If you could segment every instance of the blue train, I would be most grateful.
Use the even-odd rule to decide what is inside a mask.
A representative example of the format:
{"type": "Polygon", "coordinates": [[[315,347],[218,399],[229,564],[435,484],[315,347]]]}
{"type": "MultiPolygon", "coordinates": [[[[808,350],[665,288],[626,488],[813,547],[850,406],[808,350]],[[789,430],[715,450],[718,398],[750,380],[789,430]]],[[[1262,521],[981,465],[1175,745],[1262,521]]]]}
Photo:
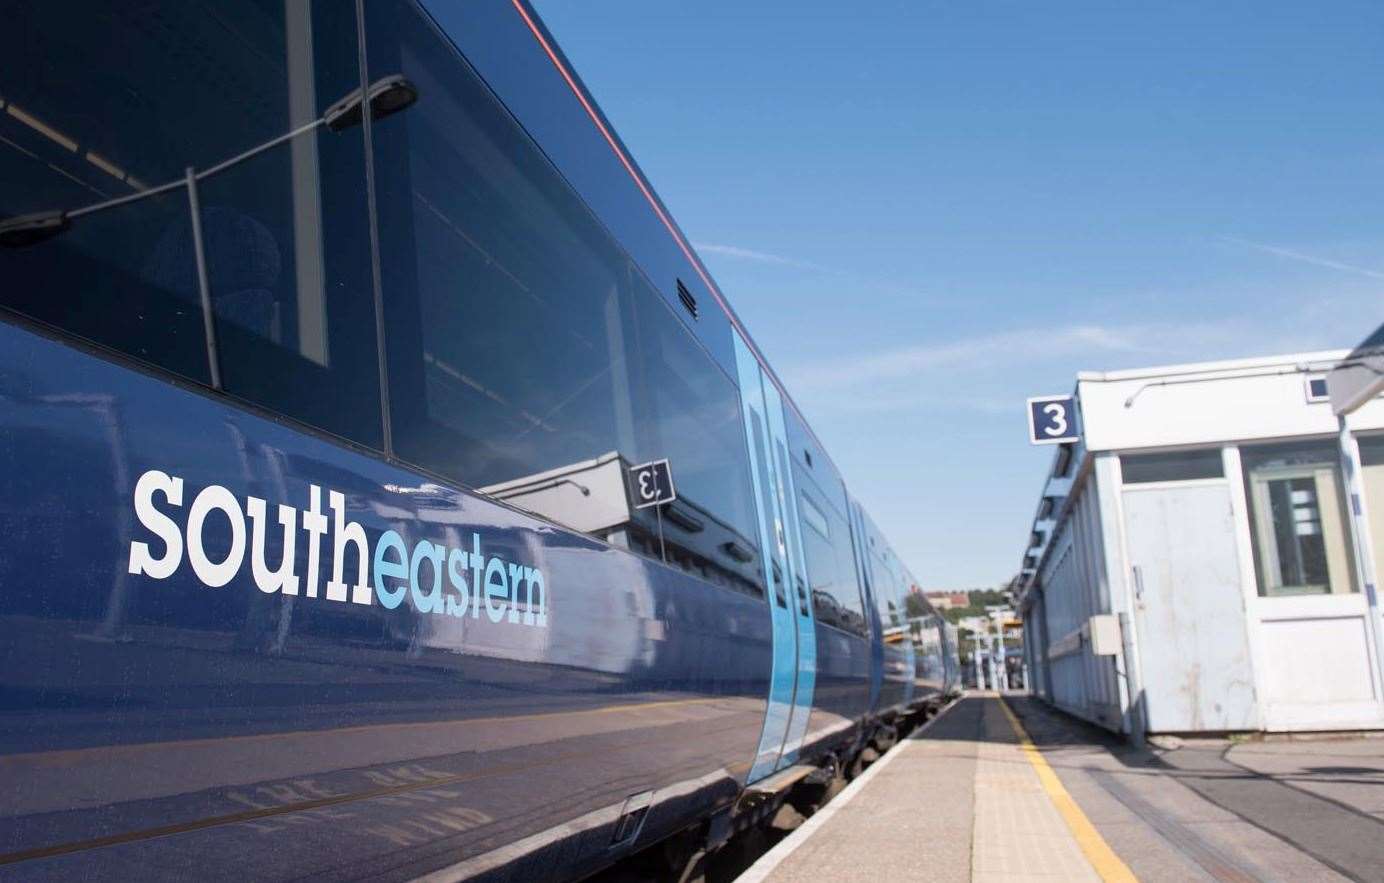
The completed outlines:
{"type": "Polygon", "coordinates": [[[958,687],[955,642],[841,477],[537,15],[521,0],[149,0],[136,4],[0,1],[0,503],[0,878],[579,878],[659,844],[673,873],[790,801],[812,802],[958,687]]]}

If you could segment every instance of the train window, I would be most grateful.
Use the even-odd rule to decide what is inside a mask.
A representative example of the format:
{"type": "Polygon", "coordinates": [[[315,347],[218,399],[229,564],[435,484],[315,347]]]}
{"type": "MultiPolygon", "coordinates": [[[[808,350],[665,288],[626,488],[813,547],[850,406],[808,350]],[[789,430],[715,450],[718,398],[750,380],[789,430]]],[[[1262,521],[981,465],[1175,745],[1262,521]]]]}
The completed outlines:
{"type": "Polygon", "coordinates": [[[840,606],[833,591],[838,578],[835,556],[830,540],[830,527],[825,514],[812,500],[809,492],[799,485],[799,512],[803,525],[801,532],[809,584],[817,619],[822,623],[840,626],[840,606]]]}
{"type": "Polygon", "coordinates": [[[65,229],[37,242],[0,241],[0,269],[6,280],[0,302],[14,310],[205,384],[213,381],[213,362],[227,391],[366,444],[378,445],[380,433],[362,131],[309,131],[218,171],[217,166],[309,122],[359,84],[354,10],[339,5],[273,0],[218,6],[214,15],[198,3],[155,0],[133,7],[123,5],[19,4],[0,37],[0,217],[66,211],[65,229]],[[197,256],[200,248],[214,321],[215,349],[206,340],[197,256]],[[195,170],[199,224],[193,224],[187,169],[195,170]]]}
{"type": "Polygon", "coordinates": [[[815,483],[797,463],[794,463],[794,480],[799,493],[799,514],[807,572],[816,616],[819,622],[832,625],[854,633],[864,634],[866,627],[855,570],[848,526],[843,516],[825,502],[815,483]]]}
{"type": "Polygon", "coordinates": [[[367,12],[371,65],[399,71],[416,84],[421,97],[415,107],[377,127],[374,143],[395,449],[401,457],[536,514],[663,560],[706,579],[758,594],[762,582],[748,462],[736,388],[469,66],[411,3],[371,3],[367,12]],[[626,476],[630,465],[669,458],[679,499],[657,510],[632,510],[626,476]]]}
{"type": "Polygon", "coordinates": [[[825,514],[817,504],[813,503],[809,494],[803,490],[800,501],[801,505],[800,513],[805,527],[810,528],[822,539],[829,541],[830,535],[830,528],[825,514]]]}
{"type": "MultiPolygon", "coordinates": [[[[630,363],[642,369],[634,372],[637,447],[652,457],[669,458],[681,502],[703,521],[700,529],[680,532],[680,541],[693,547],[704,559],[724,564],[734,560],[725,547],[728,542],[747,549],[757,545],[750,540],[757,528],[747,454],[737,388],[669,310],[659,294],[639,276],[633,276],[637,304],[634,341],[630,342],[630,363]]],[[[657,529],[651,512],[643,513],[647,529],[657,529]]]]}
{"type": "Polygon", "coordinates": [[[797,459],[817,481],[818,487],[828,503],[842,513],[848,510],[843,484],[831,461],[825,454],[791,403],[786,403],[785,417],[788,439],[797,459]]]}
{"type": "MultiPolygon", "coordinates": [[[[767,435],[762,419],[763,393],[747,392],[759,400],[758,411],[749,422],[750,434],[749,441],[760,454],[755,458],[756,480],[755,485],[759,493],[759,511],[763,513],[766,548],[765,552],[766,566],[772,571],[769,580],[773,600],[779,607],[788,608],[788,598],[782,559],[782,555],[785,548],[777,514],[774,484],[768,460],[770,455],[767,435]]],[[[755,382],[763,382],[757,376],[755,382]]]]}
{"type": "MultiPolygon", "coordinates": [[[[872,543],[871,562],[872,584],[876,605],[882,628],[886,630],[899,627],[903,624],[899,601],[902,596],[901,587],[901,575],[898,569],[898,563],[892,551],[884,542],[872,543]]],[[[875,532],[873,524],[867,521],[867,530],[875,532]]]]}
{"type": "MultiPolygon", "coordinates": [[[[858,631],[862,634],[868,633],[868,621],[866,615],[866,593],[856,554],[856,539],[845,516],[842,514],[832,538],[837,561],[838,573],[842,575],[842,583],[840,593],[838,597],[842,605],[853,612],[852,618],[858,625],[858,631]]],[[[844,499],[844,486],[841,492],[844,499]]]]}

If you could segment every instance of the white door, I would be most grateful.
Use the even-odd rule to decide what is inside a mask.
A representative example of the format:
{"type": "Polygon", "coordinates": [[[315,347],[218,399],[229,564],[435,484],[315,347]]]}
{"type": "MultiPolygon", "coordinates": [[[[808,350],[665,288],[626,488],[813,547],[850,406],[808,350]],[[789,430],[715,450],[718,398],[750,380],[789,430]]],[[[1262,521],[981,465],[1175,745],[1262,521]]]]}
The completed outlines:
{"type": "Polygon", "coordinates": [[[1146,725],[1149,732],[1243,731],[1259,727],[1230,492],[1224,481],[1127,486],[1122,495],[1133,592],[1146,725]]]}
{"type": "Polygon", "coordinates": [[[1280,731],[1371,728],[1384,724],[1376,673],[1367,598],[1357,590],[1343,501],[1334,461],[1292,462],[1257,464],[1250,470],[1246,483],[1261,594],[1253,603],[1264,670],[1262,679],[1265,729],[1280,731]]]}

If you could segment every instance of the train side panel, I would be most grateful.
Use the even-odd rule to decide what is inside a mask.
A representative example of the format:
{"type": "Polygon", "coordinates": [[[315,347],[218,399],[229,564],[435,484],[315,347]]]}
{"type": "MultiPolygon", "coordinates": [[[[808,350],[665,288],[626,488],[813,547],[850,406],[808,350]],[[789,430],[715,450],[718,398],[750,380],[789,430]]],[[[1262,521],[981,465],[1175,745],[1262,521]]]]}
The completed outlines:
{"type": "Polygon", "coordinates": [[[816,625],[816,680],[812,709],[804,742],[804,756],[815,760],[830,752],[840,758],[854,750],[862,734],[861,724],[870,708],[871,628],[857,568],[849,514],[850,504],[836,467],[794,411],[786,414],[788,444],[791,450],[794,484],[797,495],[799,528],[816,625]]]}
{"type": "Polygon", "coordinates": [[[944,649],[944,662],[946,675],[945,688],[945,694],[949,696],[954,695],[962,690],[962,678],[959,651],[959,639],[957,626],[943,620],[942,627],[942,634],[944,649]]]}
{"type": "Polygon", "coordinates": [[[870,708],[875,715],[889,717],[904,711],[908,706],[913,689],[914,669],[913,647],[906,620],[905,601],[902,589],[904,572],[897,556],[871,519],[857,506],[859,517],[861,552],[871,603],[875,633],[876,677],[877,691],[870,708]]]}
{"type": "Polygon", "coordinates": [[[576,873],[610,859],[613,826],[631,798],[648,803],[640,843],[731,803],[743,780],[763,718],[771,647],[766,603],[559,528],[498,504],[8,324],[0,323],[0,585],[0,662],[7,805],[0,823],[0,859],[23,876],[123,877],[223,867],[260,879],[359,873],[407,877],[470,859],[472,871],[514,869],[497,849],[523,841],[523,852],[576,873]],[[274,586],[291,536],[296,595],[274,586]],[[362,583],[358,540],[368,551],[362,583]],[[304,526],[321,518],[315,541],[304,526]]]}
{"type": "Polygon", "coordinates": [[[944,621],[920,595],[915,595],[910,599],[916,607],[925,611],[921,616],[911,620],[910,627],[915,642],[915,688],[913,700],[915,704],[939,700],[947,691],[948,671],[943,631],[944,621]]]}
{"type": "Polygon", "coordinates": [[[583,875],[735,805],[757,752],[776,649],[805,663],[783,763],[845,754],[924,696],[900,563],[785,395],[774,437],[795,561],[776,586],[765,498],[751,490],[730,310],[527,3],[373,0],[361,6],[264,0],[222,6],[213,22],[200,5],[166,1],[74,17],[56,5],[30,4],[0,39],[4,53],[0,221],[38,211],[51,221],[0,245],[0,722],[8,803],[0,818],[0,870],[20,878],[189,876],[210,868],[262,879],[450,873],[518,879],[583,875]],[[635,508],[631,467],[662,458],[677,478],[675,502],[635,508]],[[801,626],[776,647],[769,610],[776,588],[793,593],[801,626]],[[375,113],[350,115],[348,97],[367,83],[388,86],[375,113]],[[196,63],[167,78],[169,34],[196,63]]]}

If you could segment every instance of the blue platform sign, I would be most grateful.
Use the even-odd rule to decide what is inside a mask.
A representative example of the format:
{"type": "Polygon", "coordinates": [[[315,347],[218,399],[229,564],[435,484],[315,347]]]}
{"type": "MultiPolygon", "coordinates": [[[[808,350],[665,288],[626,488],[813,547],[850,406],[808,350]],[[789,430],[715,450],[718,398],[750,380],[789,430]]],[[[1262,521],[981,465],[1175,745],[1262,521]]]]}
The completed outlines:
{"type": "Polygon", "coordinates": [[[1032,397],[1027,400],[1030,444],[1054,444],[1074,442],[1080,438],[1074,397],[1070,395],[1032,397]]]}

